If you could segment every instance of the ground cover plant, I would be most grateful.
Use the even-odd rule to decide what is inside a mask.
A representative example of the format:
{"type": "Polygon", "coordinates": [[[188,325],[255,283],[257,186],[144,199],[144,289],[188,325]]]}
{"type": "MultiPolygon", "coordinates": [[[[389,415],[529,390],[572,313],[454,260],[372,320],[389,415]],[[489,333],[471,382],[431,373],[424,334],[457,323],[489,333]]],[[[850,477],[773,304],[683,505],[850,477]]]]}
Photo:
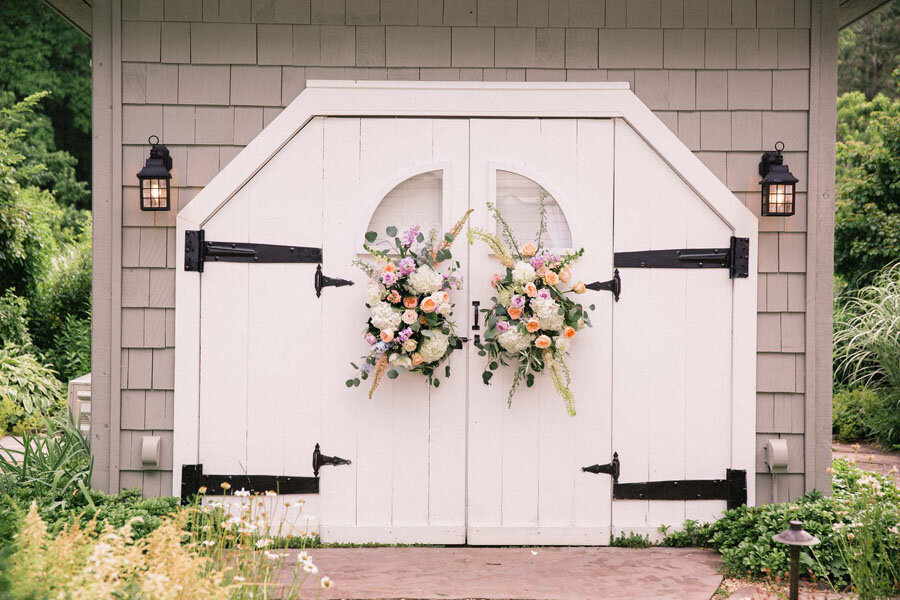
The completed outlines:
{"type": "Polygon", "coordinates": [[[682,531],[667,531],[661,544],[676,547],[697,546],[714,548],[721,554],[726,575],[738,577],[785,579],[789,566],[788,548],[773,541],[771,536],[787,528],[790,520],[801,520],[804,528],[821,540],[821,544],[801,554],[801,574],[826,582],[837,589],[848,588],[862,599],[890,597],[900,592],[900,493],[890,478],[860,470],[847,461],[836,460],[833,473],[834,495],[828,498],[817,492],[810,493],[793,502],[744,507],[726,511],[723,518],[713,523],[686,522],[682,531]]]}

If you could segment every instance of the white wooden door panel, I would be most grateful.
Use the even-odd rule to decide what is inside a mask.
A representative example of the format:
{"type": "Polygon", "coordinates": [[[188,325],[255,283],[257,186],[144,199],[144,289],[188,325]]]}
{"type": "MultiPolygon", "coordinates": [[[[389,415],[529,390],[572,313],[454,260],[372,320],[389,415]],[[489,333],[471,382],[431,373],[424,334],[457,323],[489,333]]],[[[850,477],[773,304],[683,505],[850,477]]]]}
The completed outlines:
{"type": "MultiPolygon", "coordinates": [[[[371,401],[367,396],[369,380],[359,388],[329,387],[327,406],[323,406],[323,450],[353,460],[352,466],[322,469],[322,536],[327,541],[356,541],[458,543],[464,542],[465,412],[465,354],[458,351],[451,362],[451,378],[440,375],[441,387],[429,390],[427,383],[415,375],[383,380],[371,401]]],[[[356,257],[365,226],[381,197],[410,175],[439,170],[442,182],[442,229],[447,229],[467,210],[468,126],[466,121],[421,119],[326,119],[323,181],[328,202],[324,214],[324,272],[357,280],[360,286],[323,290],[324,331],[321,361],[330,366],[335,381],[345,380],[349,362],[368,351],[360,332],[368,314],[364,306],[365,275],[349,266],[356,257]]],[[[450,293],[457,305],[455,318],[463,334],[467,325],[465,291],[450,293]]],[[[466,264],[467,250],[463,242],[453,245],[454,257],[466,264]]]]}
{"type": "MultiPolygon", "coordinates": [[[[622,269],[623,289],[622,300],[616,307],[614,337],[613,445],[621,461],[621,483],[686,479],[722,479],[730,466],[731,347],[732,337],[731,312],[733,282],[722,269],[622,269]]],[[[623,120],[616,120],[616,175],[615,252],[727,246],[732,231],[623,120]]],[[[707,517],[724,509],[725,501],[617,500],[613,503],[613,532],[632,531],[656,536],[659,525],[679,526],[686,518],[707,517]]]]}
{"type": "MultiPolygon", "coordinates": [[[[497,371],[488,387],[480,379],[484,359],[470,350],[469,407],[468,523],[470,544],[521,543],[569,544],[609,543],[610,478],[582,473],[580,467],[611,460],[609,440],[612,295],[606,292],[578,298],[585,304],[597,306],[591,317],[595,327],[578,333],[570,358],[578,416],[569,417],[547,374],[537,378],[534,388],[521,387],[507,408],[507,391],[513,376],[512,367],[497,371]]],[[[493,230],[495,226],[484,207],[484,201],[497,201],[497,170],[510,171],[530,178],[547,189],[566,214],[576,247],[584,246],[587,252],[574,269],[577,278],[606,280],[612,277],[612,189],[613,129],[610,121],[572,120],[496,120],[472,120],[471,137],[471,200],[475,225],[493,230]]],[[[473,298],[488,306],[490,274],[503,268],[483,247],[474,246],[470,263],[473,298]]]]}

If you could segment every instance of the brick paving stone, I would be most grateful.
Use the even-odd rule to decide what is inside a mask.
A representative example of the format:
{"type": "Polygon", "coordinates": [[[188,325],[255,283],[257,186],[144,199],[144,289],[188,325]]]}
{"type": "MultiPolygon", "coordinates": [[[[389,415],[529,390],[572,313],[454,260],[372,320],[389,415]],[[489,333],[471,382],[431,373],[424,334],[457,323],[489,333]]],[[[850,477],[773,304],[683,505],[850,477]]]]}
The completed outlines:
{"type": "MultiPolygon", "coordinates": [[[[527,599],[660,600],[709,600],[723,579],[717,570],[721,562],[717,554],[703,550],[662,548],[638,549],[570,547],[500,548],[451,547],[443,548],[385,548],[322,548],[309,551],[321,574],[329,576],[336,584],[321,597],[353,599],[461,599],[466,598],[523,600],[527,599]]],[[[288,584],[296,562],[296,550],[283,564],[283,579],[288,584]]],[[[305,586],[305,597],[316,597],[319,591],[314,579],[305,586]]]]}

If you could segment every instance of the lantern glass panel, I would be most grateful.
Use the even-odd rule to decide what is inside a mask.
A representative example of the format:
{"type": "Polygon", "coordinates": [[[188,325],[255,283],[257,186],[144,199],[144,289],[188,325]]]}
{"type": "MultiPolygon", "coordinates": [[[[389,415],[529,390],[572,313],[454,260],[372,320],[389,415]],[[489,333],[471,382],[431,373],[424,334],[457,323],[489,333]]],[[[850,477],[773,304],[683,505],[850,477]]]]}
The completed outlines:
{"type": "Polygon", "coordinates": [[[166,178],[147,178],[141,180],[141,192],[142,208],[145,210],[165,210],[169,208],[169,180],[166,178]]]}
{"type": "Polygon", "coordinates": [[[763,202],[766,210],[764,216],[790,215],[794,214],[795,190],[795,185],[791,183],[769,183],[763,186],[763,202]]]}

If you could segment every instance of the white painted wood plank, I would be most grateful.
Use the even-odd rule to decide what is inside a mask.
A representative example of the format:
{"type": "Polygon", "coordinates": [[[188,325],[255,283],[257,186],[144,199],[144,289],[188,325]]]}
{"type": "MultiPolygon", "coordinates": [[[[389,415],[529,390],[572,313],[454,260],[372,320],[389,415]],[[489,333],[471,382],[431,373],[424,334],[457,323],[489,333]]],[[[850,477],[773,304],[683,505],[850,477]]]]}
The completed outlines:
{"type": "MultiPolygon", "coordinates": [[[[249,273],[247,264],[207,262],[201,277],[200,384],[200,427],[199,460],[205,472],[230,474],[245,473],[247,468],[247,417],[248,303],[247,289],[249,273]]],[[[247,241],[249,203],[246,196],[236,196],[205,227],[208,240],[247,241]]]]}
{"type": "Polygon", "coordinates": [[[335,543],[359,543],[360,539],[372,543],[389,544],[456,544],[467,535],[463,525],[425,526],[363,526],[351,527],[322,525],[321,530],[321,537],[335,543]]]}
{"type": "Polygon", "coordinates": [[[513,527],[509,526],[497,527],[470,527],[468,531],[468,544],[473,545],[507,545],[512,543],[530,545],[605,545],[609,543],[610,535],[610,526],[592,527],[513,527]]]}
{"type": "Polygon", "coordinates": [[[350,466],[324,467],[321,473],[322,526],[357,525],[357,419],[358,403],[369,401],[359,388],[347,388],[342,381],[348,377],[349,361],[364,353],[367,346],[361,339],[360,328],[365,321],[364,290],[363,280],[351,266],[355,247],[348,239],[356,224],[354,207],[359,200],[359,146],[360,124],[358,119],[328,119],[324,121],[324,156],[323,173],[325,205],[323,211],[323,271],[326,275],[360,280],[361,285],[338,288],[325,288],[322,293],[323,339],[320,356],[321,364],[334,367],[325,373],[329,379],[323,386],[321,445],[324,454],[341,456],[354,462],[350,466]]]}

